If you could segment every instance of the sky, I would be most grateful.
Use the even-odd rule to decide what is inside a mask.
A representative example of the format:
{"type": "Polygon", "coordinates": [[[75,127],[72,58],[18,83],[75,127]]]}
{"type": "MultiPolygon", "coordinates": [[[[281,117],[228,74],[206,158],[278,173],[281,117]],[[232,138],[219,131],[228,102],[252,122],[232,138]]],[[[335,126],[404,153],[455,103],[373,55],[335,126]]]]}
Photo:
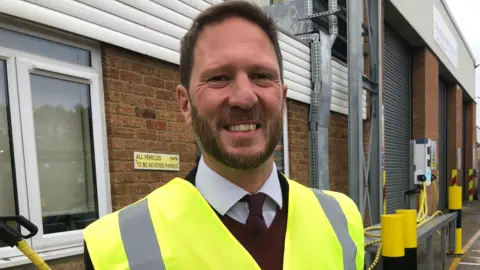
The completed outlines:
{"type": "MultiPolygon", "coordinates": [[[[474,55],[476,62],[476,64],[480,64],[480,36],[479,32],[480,24],[480,17],[478,12],[480,9],[480,0],[445,0],[451,12],[455,18],[455,20],[474,55]]],[[[475,84],[476,86],[476,95],[478,98],[480,95],[480,65],[476,70],[475,84]]],[[[477,122],[477,126],[480,126],[480,106],[477,110],[477,114],[476,118],[477,122]]],[[[479,102],[480,98],[476,100],[479,102]]]]}

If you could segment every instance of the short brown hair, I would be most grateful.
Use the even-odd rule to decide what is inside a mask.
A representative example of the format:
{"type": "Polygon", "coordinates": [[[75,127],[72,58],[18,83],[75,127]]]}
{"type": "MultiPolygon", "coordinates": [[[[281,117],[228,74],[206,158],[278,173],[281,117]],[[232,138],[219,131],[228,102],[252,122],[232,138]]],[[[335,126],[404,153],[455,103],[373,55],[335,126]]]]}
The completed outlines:
{"type": "Polygon", "coordinates": [[[283,83],[283,68],[281,51],[279,45],[277,32],[278,30],[276,23],[272,17],[267,14],[257,5],[243,0],[235,0],[233,1],[227,1],[211,6],[199,14],[194,20],[191,27],[182,39],[181,44],[180,67],[180,82],[188,91],[194,62],[194,51],[197,40],[204,27],[217,23],[220,23],[225,20],[230,18],[237,17],[250,21],[260,27],[267,35],[273,45],[279,66],[281,82],[283,83]]]}

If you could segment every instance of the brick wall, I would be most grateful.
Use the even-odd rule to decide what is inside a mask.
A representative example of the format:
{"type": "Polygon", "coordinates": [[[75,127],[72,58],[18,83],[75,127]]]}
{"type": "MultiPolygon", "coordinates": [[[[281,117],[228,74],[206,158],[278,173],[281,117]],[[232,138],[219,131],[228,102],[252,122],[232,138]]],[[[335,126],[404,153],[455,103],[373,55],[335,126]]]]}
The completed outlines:
{"type": "Polygon", "coordinates": [[[463,119],[462,112],[462,91],[461,86],[455,85],[448,88],[447,91],[447,120],[448,124],[447,135],[447,151],[449,154],[447,158],[447,173],[449,177],[448,182],[451,186],[451,178],[452,170],[457,169],[457,185],[462,185],[462,177],[463,173],[461,168],[457,168],[457,149],[462,147],[462,123],[463,119]]]}
{"type": "MultiPolygon", "coordinates": [[[[331,190],[338,191],[348,195],[349,191],[348,182],[348,116],[341,113],[331,112],[329,122],[329,163],[330,185],[331,190]]],[[[363,122],[363,138],[365,158],[367,158],[368,153],[369,131],[370,123],[368,120],[363,122]]],[[[367,162],[367,159],[364,160],[367,162]]]]}
{"type": "Polygon", "coordinates": [[[304,103],[289,99],[287,99],[287,106],[288,110],[287,115],[288,122],[289,162],[289,177],[294,180],[304,185],[310,186],[309,153],[308,149],[309,145],[308,129],[309,109],[309,105],[304,103]]]}
{"type": "Polygon", "coordinates": [[[110,170],[111,176],[111,187],[113,211],[123,207],[143,197],[155,189],[177,176],[184,176],[194,167],[196,146],[191,128],[186,126],[179,110],[175,95],[175,88],[179,81],[178,66],[135,53],[124,49],[104,44],[102,48],[102,62],[104,73],[104,83],[110,170]],[[179,154],[181,172],[153,171],[140,171],[133,168],[133,151],[179,154]]]}
{"type": "MultiPolygon", "coordinates": [[[[439,134],[439,120],[438,115],[439,107],[439,63],[437,58],[429,48],[425,47],[413,51],[412,90],[412,138],[429,138],[438,142],[439,134]]],[[[438,192],[435,199],[433,184],[427,188],[427,196],[428,210],[430,214],[436,211],[438,204],[438,192]],[[432,210],[433,201],[437,202],[432,210]]],[[[439,177],[437,183],[443,176],[438,174],[436,169],[431,172],[439,177]]]]}

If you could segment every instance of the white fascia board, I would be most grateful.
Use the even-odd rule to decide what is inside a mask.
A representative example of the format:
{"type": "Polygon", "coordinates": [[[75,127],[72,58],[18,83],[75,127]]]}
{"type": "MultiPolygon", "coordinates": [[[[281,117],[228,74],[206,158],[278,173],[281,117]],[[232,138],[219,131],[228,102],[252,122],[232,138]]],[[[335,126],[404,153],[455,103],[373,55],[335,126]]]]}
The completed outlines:
{"type": "MultiPolygon", "coordinates": [[[[179,26],[185,29],[189,29],[192,23],[192,19],[181,13],[175,11],[152,1],[142,1],[120,0],[113,1],[115,2],[118,1],[135,8],[139,10],[152,15],[155,17],[160,18],[171,23],[179,26]]],[[[89,0],[92,1],[98,1],[96,0],[89,0]]]]}
{"type": "Polygon", "coordinates": [[[131,36],[113,31],[112,30],[53,10],[42,7],[28,2],[15,0],[4,0],[0,2],[0,9],[3,13],[18,17],[56,28],[108,43],[134,51],[164,60],[165,61],[177,64],[179,63],[179,52],[147,42],[131,36]]]}
{"type": "MultiPolygon", "coordinates": [[[[109,13],[79,2],[70,0],[65,0],[54,2],[47,0],[26,0],[40,6],[41,6],[81,19],[112,30],[118,32],[161,46],[177,51],[180,51],[180,39],[156,31],[109,13]]],[[[167,32],[173,33],[176,31],[171,31],[167,30],[167,32]]]]}
{"type": "Polygon", "coordinates": [[[305,95],[298,92],[293,91],[289,90],[288,92],[287,90],[287,98],[289,98],[303,103],[310,104],[311,99],[310,96],[305,95]]]}

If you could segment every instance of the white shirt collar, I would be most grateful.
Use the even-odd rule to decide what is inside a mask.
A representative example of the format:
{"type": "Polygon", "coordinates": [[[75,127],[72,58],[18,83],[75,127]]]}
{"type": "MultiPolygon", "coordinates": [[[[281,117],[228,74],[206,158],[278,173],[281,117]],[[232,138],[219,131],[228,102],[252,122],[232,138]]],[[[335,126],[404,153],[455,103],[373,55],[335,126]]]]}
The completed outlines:
{"type": "MultiPolygon", "coordinates": [[[[250,193],[221,176],[206,165],[202,156],[199,162],[195,182],[196,187],[203,196],[215,210],[222,215],[225,215],[231,207],[235,205],[239,200],[250,193]]],[[[264,184],[258,191],[264,193],[272,199],[282,209],[282,193],[275,163],[274,162],[272,171],[266,182],[264,184]]]]}

